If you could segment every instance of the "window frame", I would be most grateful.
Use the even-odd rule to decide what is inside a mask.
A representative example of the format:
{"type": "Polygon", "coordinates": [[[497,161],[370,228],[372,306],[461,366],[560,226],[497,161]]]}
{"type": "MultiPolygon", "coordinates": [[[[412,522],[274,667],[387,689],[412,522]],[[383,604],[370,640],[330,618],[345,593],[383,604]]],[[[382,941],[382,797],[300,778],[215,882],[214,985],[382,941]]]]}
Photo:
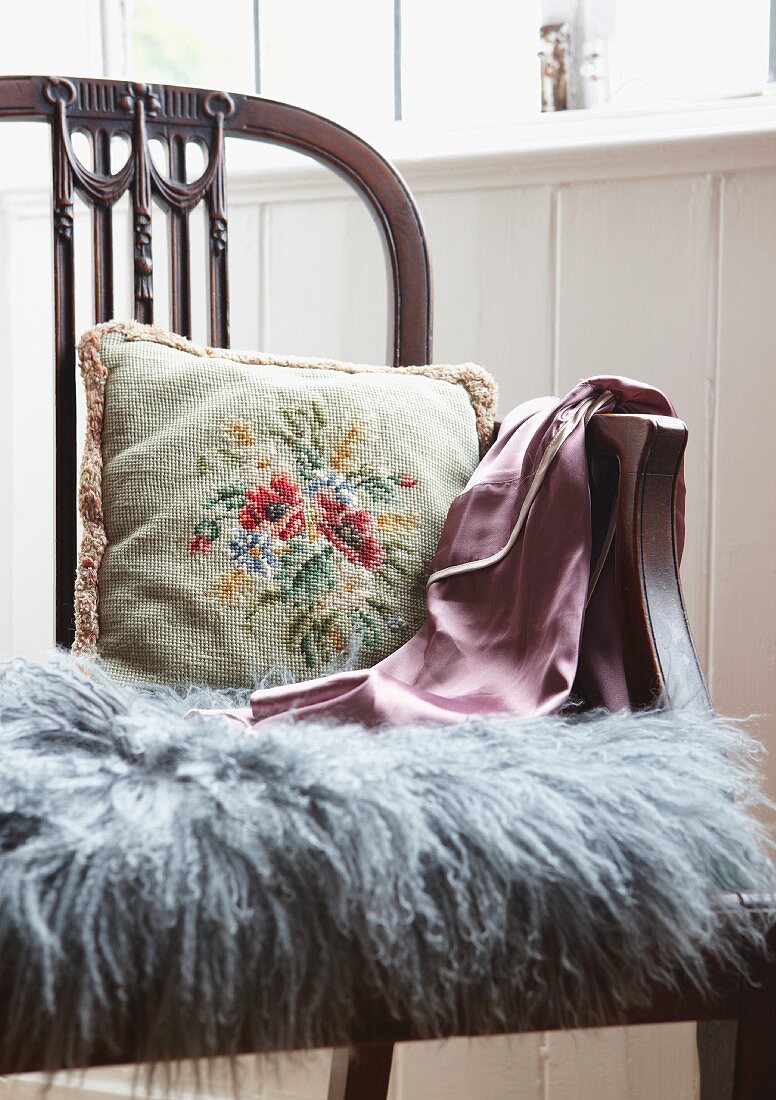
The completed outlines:
{"type": "MultiPolygon", "coordinates": [[[[402,83],[402,0],[384,0],[393,4],[394,35],[393,54],[395,121],[360,128],[361,135],[394,159],[406,162],[444,157],[481,157],[535,149],[599,146],[605,148],[662,138],[691,139],[737,132],[767,132],[776,127],[776,0],[770,0],[769,51],[769,74],[761,90],[749,94],[718,97],[708,96],[640,106],[625,106],[609,103],[555,112],[547,112],[507,125],[458,128],[447,126],[427,127],[403,122],[402,83]]],[[[104,74],[116,78],[131,79],[132,0],[99,0],[104,74]]],[[[260,0],[252,0],[255,84],[262,85],[260,0]]],[[[537,59],[537,93],[539,85],[539,68],[537,59]]]]}

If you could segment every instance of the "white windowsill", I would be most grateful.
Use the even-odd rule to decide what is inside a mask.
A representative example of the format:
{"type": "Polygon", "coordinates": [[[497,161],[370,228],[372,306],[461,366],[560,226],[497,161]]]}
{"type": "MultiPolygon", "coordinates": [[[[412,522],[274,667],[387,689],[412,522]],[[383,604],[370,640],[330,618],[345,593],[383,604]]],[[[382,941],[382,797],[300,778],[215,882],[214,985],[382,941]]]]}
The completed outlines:
{"type": "MultiPolygon", "coordinates": [[[[685,103],[652,110],[607,108],[549,114],[512,126],[471,131],[401,132],[394,128],[367,136],[371,143],[406,175],[414,190],[531,184],[637,176],[677,174],[684,171],[727,170],[776,164],[776,95],[763,95],[685,103]]],[[[336,195],[342,186],[326,171],[308,159],[282,149],[264,148],[258,159],[254,144],[233,140],[229,142],[230,190],[236,198],[258,188],[272,199],[304,197],[311,192],[336,195]]]]}
{"type": "Polygon", "coordinates": [[[375,144],[395,159],[405,161],[435,156],[489,155],[533,149],[575,147],[592,143],[620,144],[662,139],[669,137],[705,136],[746,130],[751,131],[776,130],[776,94],[764,93],[733,98],[681,101],[653,107],[628,108],[612,106],[544,114],[512,125],[463,130],[401,131],[398,123],[394,129],[384,129],[375,144]]]}

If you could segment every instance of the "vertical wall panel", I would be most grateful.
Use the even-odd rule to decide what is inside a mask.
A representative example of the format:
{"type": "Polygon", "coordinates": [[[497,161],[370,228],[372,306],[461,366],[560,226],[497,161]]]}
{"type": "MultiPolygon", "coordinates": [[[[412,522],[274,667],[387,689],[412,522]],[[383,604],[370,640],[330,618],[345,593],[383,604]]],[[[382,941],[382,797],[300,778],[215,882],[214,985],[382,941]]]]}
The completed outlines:
{"type": "MultiPolygon", "coordinates": [[[[691,432],[686,464],[688,494],[686,550],[682,573],[688,612],[702,662],[706,659],[711,438],[710,403],[715,351],[718,209],[715,186],[707,176],[579,184],[562,190],[559,205],[559,266],[558,385],[563,392],[581,377],[596,374],[623,374],[656,384],[671,396],[691,432]]],[[[652,1089],[648,1075],[627,1078],[627,1059],[632,1057],[661,1066],[667,1058],[666,1043],[670,1042],[676,1069],[670,1076],[678,1098],[693,1096],[694,1027],[674,1028],[669,1039],[644,1032],[606,1032],[583,1039],[568,1083],[603,1064],[609,1081],[625,1073],[624,1083],[611,1094],[635,1100],[657,1100],[661,1093],[652,1089]],[[583,1051],[596,1052],[590,1061],[583,1051]]],[[[549,1040],[550,1050],[569,1052],[567,1039],[555,1036],[549,1040]]],[[[592,1093],[581,1091],[567,1095],[583,1097],[592,1093]]],[[[557,1100],[552,1086],[548,1095],[557,1100]]]]}
{"type": "MultiPolygon", "coordinates": [[[[54,484],[53,347],[51,311],[40,313],[40,287],[51,279],[51,231],[47,209],[33,209],[15,220],[12,244],[13,278],[3,285],[2,292],[10,295],[12,325],[11,336],[12,387],[10,436],[13,455],[12,591],[10,612],[12,653],[34,658],[43,657],[53,644],[54,558],[54,484]]],[[[76,219],[76,236],[82,220],[76,219]]]]}
{"type": "MultiPolygon", "coordinates": [[[[287,1055],[245,1056],[236,1058],[232,1066],[227,1059],[217,1059],[210,1063],[206,1074],[184,1064],[176,1068],[176,1084],[170,1095],[191,1100],[197,1096],[205,1100],[233,1100],[237,1083],[239,1096],[252,1097],[256,1100],[324,1100],[327,1092],[331,1053],[328,1049],[312,1052],[297,1052],[287,1055]]],[[[43,1089],[51,1100],[115,1100],[134,1096],[138,1092],[136,1066],[112,1066],[56,1075],[52,1083],[45,1082],[43,1075],[33,1074],[0,1078],[0,1100],[40,1100],[43,1089]]]]}
{"type": "Polygon", "coordinates": [[[113,208],[114,258],[114,311],[117,318],[124,319],[132,317],[134,294],[134,275],[132,261],[133,252],[132,245],[133,221],[130,196],[127,192],[113,208]]]}
{"type": "Polygon", "coordinates": [[[776,795],[776,497],[776,175],[772,172],[743,172],[727,179],[724,186],[720,297],[720,347],[716,421],[717,427],[715,517],[712,555],[714,591],[712,642],[713,693],[719,710],[742,716],[754,712],[764,715],[761,729],[770,745],[770,794],[776,795]]]}
{"type": "MultiPolygon", "coordinates": [[[[13,652],[13,626],[10,613],[14,584],[13,571],[14,557],[13,552],[15,527],[13,483],[15,457],[12,434],[14,415],[13,403],[14,373],[7,368],[0,371],[0,409],[2,413],[0,424],[0,659],[13,652]]],[[[0,363],[13,364],[12,295],[0,292],[0,363]]],[[[0,264],[10,259],[13,247],[14,219],[0,205],[0,264]]]]}
{"type": "Polygon", "coordinates": [[[703,662],[707,619],[707,566],[709,533],[710,391],[714,357],[714,297],[716,290],[717,203],[711,179],[701,176],[579,184],[560,192],[558,378],[562,392],[581,378],[595,374],[627,375],[659,386],[671,396],[691,432],[686,464],[688,490],[687,537],[683,576],[688,612],[703,662]]]}
{"type": "Polygon", "coordinates": [[[546,1096],[552,1100],[578,1100],[589,1097],[599,1100],[632,1100],[628,1091],[627,1068],[627,1042],[625,1028],[613,1031],[576,1031],[561,1033],[548,1033],[546,1040],[547,1047],[546,1096]]]}
{"type": "Polygon", "coordinates": [[[699,1091],[699,1077],[695,1042],[697,1029],[693,1023],[657,1026],[645,1026],[626,1029],[626,1055],[628,1090],[626,1094],[629,1100],[697,1100],[699,1091]]]}
{"type": "Polygon", "coordinates": [[[228,254],[229,270],[231,342],[234,348],[250,350],[263,350],[263,322],[261,304],[261,225],[263,210],[258,202],[231,206],[229,213],[229,250],[228,254]]]}
{"type": "Polygon", "coordinates": [[[697,1089],[694,1026],[681,1025],[649,1026],[599,1031],[576,1031],[549,1034],[545,1100],[695,1100],[697,1089]]]}
{"type": "Polygon", "coordinates": [[[478,1040],[456,1039],[442,1043],[408,1044],[399,1046],[397,1063],[393,1075],[396,1079],[396,1100],[546,1100],[543,1084],[543,1070],[538,1036],[498,1037],[478,1040]]]}
{"type": "Polygon", "coordinates": [[[491,371],[499,380],[501,412],[530,397],[551,392],[551,364],[553,297],[551,238],[552,194],[547,186],[486,191],[468,191],[421,194],[419,202],[429,240],[432,259],[435,303],[434,359],[438,362],[476,361],[491,371]]]}
{"type": "Polygon", "coordinates": [[[210,344],[209,321],[209,227],[204,204],[200,204],[192,210],[189,218],[191,265],[192,325],[192,337],[195,342],[203,344],[210,344]]]}
{"type": "Polygon", "coordinates": [[[267,208],[265,247],[266,251],[264,296],[266,315],[265,350],[282,354],[329,357],[375,364],[386,363],[388,342],[387,275],[379,231],[363,203],[350,199],[278,203],[267,208]]]}

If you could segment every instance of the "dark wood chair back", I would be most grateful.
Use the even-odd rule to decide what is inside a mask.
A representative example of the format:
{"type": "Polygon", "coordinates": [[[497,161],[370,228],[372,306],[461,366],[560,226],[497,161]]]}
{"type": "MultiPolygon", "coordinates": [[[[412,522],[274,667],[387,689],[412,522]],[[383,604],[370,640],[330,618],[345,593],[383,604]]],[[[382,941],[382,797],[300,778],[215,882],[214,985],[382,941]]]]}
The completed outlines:
{"type": "Polygon", "coordinates": [[[160,204],[168,221],[171,328],[184,336],[191,336],[191,267],[189,215],[200,202],[206,205],[209,227],[209,343],[229,347],[228,228],[224,142],[226,136],[271,142],[312,156],[344,177],[366,201],[381,230],[392,280],[393,302],[392,364],[421,365],[431,361],[432,315],[430,260],[418,209],[400,175],[371,146],[341,126],[305,110],[279,102],[218,91],[107,80],[16,76],[0,78],[0,118],[47,121],[52,129],[56,441],[56,643],[69,646],[73,636],[73,594],[76,557],[76,425],[74,195],[78,194],[92,209],[94,322],[111,319],[114,314],[113,263],[113,213],[116,202],[129,191],[133,215],[134,317],[147,324],[154,320],[154,286],[152,202],[160,204]],[[186,155],[189,142],[204,148],[206,165],[199,179],[187,182],[186,155]],[[118,134],[129,140],[129,157],[121,170],[111,173],[111,141],[118,134]],[[85,133],[92,148],[93,170],[86,168],[73,153],[72,133],[85,133]],[[167,173],[160,172],[149,152],[149,140],[160,140],[166,152],[167,173]]]}

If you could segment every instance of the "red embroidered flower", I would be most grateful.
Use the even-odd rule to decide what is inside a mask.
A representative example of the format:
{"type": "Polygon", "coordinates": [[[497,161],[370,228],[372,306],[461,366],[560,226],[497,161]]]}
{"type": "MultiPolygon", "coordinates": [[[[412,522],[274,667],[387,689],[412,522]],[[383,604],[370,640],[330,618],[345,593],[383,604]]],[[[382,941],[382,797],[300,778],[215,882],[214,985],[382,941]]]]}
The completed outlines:
{"type": "Polygon", "coordinates": [[[350,561],[373,571],[379,568],[385,560],[384,550],[377,538],[373,518],[369,512],[364,509],[351,509],[336,499],[332,493],[320,493],[317,499],[321,512],[318,524],[320,530],[331,543],[350,561]]]}
{"type": "Polygon", "coordinates": [[[246,491],[246,503],[239,511],[239,521],[244,530],[251,531],[268,526],[274,537],[284,541],[291,540],[304,529],[304,513],[301,507],[302,493],[298,486],[284,472],[271,477],[269,488],[259,485],[246,491]]]}
{"type": "Polygon", "coordinates": [[[414,477],[407,473],[402,473],[400,477],[400,486],[404,488],[414,487],[417,483],[417,478],[414,477]]]}
{"type": "Polygon", "coordinates": [[[190,553],[195,554],[199,552],[205,554],[211,549],[212,541],[204,535],[195,535],[190,541],[188,548],[190,553]]]}

